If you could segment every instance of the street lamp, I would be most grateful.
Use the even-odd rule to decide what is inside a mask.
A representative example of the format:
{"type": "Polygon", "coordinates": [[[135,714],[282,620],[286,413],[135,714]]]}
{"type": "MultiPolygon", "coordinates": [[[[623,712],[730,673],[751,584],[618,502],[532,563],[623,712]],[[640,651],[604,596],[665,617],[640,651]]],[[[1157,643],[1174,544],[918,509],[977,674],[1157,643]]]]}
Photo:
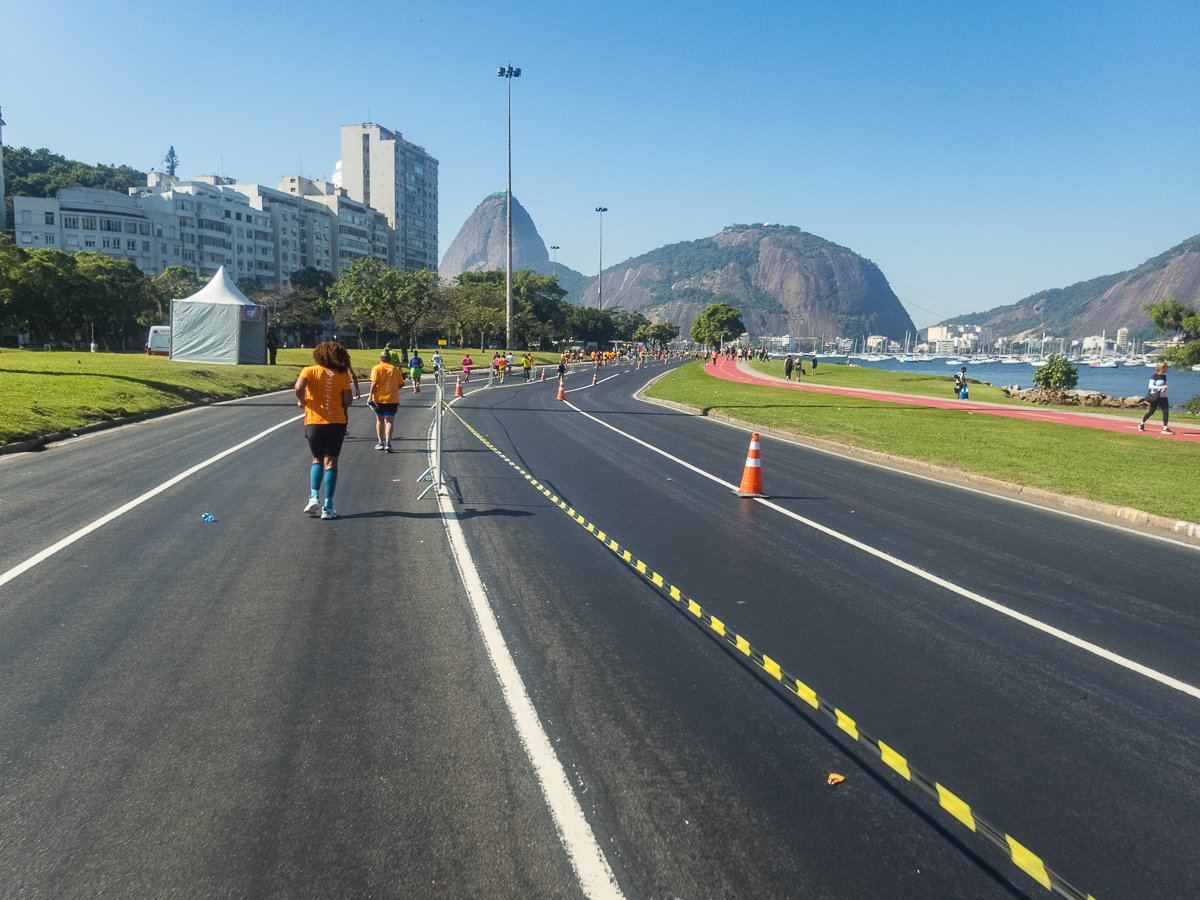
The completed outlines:
{"type": "Polygon", "coordinates": [[[511,205],[511,80],[521,76],[521,69],[508,66],[498,68],[497,75],[506,79],[508,90],[508,135],[506,204],[507,234],[506,289],[506,349],[510,349],[512,330],[513,307],[512,298],[512,228],[511,205]]]}
{"type": "Polygon", "coordinates": [[[600,215],[599,242],[599,262],[598,285],[598,309],[602,309],[602,227],[603,213],[607,211],[607,208],[601,207],[594,208],[600,215]]]}
{"type": "Polygon", "coordinates": [[[556,250],[561,248],[557,246],[552,246],[550,249],[555,252],[553,253],[552,266],[552,275],[556,278],[556,250]]]}

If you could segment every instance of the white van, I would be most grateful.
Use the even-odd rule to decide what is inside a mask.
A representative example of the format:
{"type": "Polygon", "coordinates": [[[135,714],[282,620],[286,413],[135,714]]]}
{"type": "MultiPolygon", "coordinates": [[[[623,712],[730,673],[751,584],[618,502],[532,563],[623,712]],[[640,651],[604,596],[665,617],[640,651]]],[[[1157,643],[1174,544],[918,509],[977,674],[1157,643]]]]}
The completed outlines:
{"type": "Polygon", "coordinates": [[[171,326],[151,326],[149,334],[149,338],[146,347],[148,355],[170,356],[171,326]]]}

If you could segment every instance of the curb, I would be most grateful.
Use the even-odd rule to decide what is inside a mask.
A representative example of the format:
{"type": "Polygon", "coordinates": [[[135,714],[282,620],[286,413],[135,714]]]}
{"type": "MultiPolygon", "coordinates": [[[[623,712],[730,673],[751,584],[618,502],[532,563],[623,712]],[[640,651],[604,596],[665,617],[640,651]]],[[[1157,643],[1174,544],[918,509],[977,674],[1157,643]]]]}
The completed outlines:
{"type": "Polygon", "coordinates": [[[289,388],[260,391],[252,391],[237,397],[220,400],[207,400],[137,413],[50,434],[2,445],[0,445],[0,456],[13,453],[33,451],[50,444],[93,433],[210,405],[231,402],[253,396],[258,396],[290,390],[289,388]]]}
{"type": "Polygon", "coordinates": [[[975,474],[952,468],[827,440],[805,436],[789,430],[758,425],[718,413],[710,412],[671,401],[647,397],[645,393],[661,375],[646,384],[633,395],[635,399],[724,423],[750,432],[754,432],[847,457],[864,460],[888,468],[931,476],[941,480],[965,484],[998,493],[1013,495],[1042,504],[1099,517],[1121,520],[1178,536],[1200,540],[1200,524],[1177,520],[1128,507],[1123,507],[975,474]]]}

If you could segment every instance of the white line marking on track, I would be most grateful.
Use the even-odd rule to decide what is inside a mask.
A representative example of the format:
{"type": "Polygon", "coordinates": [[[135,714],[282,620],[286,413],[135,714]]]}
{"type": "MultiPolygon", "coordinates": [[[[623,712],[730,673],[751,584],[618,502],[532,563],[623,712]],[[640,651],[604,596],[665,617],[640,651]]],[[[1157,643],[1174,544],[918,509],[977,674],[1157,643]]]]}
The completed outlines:
{"type": "Polygon", "coordinates": [[[564,391],[564,393],[571,393],[573,392],[587,389],[593,386],[597,386],[612,378],[616,377],[621,373],[614,373],[614,374],[598,380],[595,385],[589,383],[581,387],[564,391]]]}
{"type": "Polygon", "coordinates": [[[201,470],[248,446],[269,434],[303,417],[303,413],[292,417],[192,467],[69,535],[18,565],[0,575],[0,586],[7,583],[68,546],[201,470]]]}
{"type": "Polygon", "coordinates": [[[542,726],[502,635],[487,598],[486,590],[466,544],[462,528],[449,498],[439,492],[438,501],[453,556],[480,629],[481,636],[522,744],[532,764],[563,844],[585,895],[590,898],[620,900],[624,897],[571,788],[564,770],[542,726]]]}
{"type": "MultiPolygon", "coordinates": [[[[957,585],[911,564],[798,514],[766,499],[753,498],[759,503],[812,528],[965,598],[1141,675],[1196,698],[1200,699],[1200,689],[1019,612],[957,585]]],[[[732,491],[738,487],[603,421],[573,405],[568,401],[564,401],[568,407],[608,429],[732,491]]]]}

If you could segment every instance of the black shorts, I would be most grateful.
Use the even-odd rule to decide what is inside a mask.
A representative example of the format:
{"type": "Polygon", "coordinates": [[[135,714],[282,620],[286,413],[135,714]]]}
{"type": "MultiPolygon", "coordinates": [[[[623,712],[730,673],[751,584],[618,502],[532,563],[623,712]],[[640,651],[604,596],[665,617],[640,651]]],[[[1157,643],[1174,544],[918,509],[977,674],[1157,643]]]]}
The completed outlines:
{"type": "Polygon", "coordinates": [[[394,416],[398,409],[398,403],[376,403],[374,407],[377,417],[390,416],[394,416]]]}
{"type": "Polygon", "coordinates": [[[305,426],[304,432],[313,458],[318,459],[329,457],[334,458],[338,457],[346,434],[347,426],[344,422],[337,424],[309,424],[305,426]]]}

